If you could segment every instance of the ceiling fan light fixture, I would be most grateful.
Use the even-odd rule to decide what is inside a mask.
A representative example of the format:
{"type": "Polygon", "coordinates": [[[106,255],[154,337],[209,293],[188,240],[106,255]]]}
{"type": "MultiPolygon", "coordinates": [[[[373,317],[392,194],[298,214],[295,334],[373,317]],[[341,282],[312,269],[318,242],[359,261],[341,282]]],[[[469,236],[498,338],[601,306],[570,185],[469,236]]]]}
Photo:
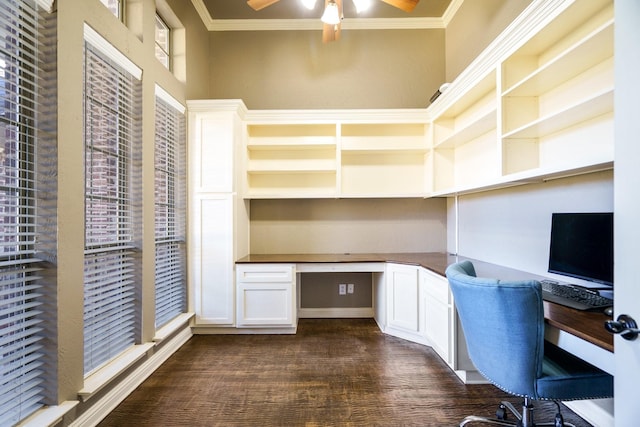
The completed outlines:
{"type": "Polygon", "coordinates": [[[334,0],[330,0],[327,4],[321,19],[322,22],[329,25],[335,25],[339,24],[341,20],[340,17],[339,9],[337,5],[334,0]]]}
{"type": "Polygon", "coordinates": [[[356,12],[359,13],[366,11],[371,5],[371,0],[353,0],[353,2],[356,8],[356,12]]]}
{"type": "Polygon", "coordinates": [[[315,8],[316,0],[301,0],[301,2],[306,9],[312,10],[315,8]]]}

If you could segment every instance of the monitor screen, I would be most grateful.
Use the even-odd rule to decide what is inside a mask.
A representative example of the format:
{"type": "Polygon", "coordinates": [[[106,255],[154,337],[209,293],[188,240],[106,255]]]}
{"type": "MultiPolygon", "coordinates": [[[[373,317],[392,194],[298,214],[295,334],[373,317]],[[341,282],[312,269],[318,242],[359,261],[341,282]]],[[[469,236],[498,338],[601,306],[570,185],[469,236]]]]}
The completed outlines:
{"type": "Polygon", "coordinates": [[[549,272],[613,286],[613,212],[605,213],[552,213],[549,261],[549,272]]]}

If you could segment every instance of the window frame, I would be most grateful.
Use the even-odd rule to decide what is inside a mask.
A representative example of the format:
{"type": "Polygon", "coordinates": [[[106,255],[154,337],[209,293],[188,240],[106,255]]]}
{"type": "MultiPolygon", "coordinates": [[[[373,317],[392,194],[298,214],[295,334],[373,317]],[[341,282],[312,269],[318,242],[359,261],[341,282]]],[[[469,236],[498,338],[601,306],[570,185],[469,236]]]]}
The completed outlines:
{"type": "Polygon", "coordinates": [[[139,202],[141,191],[141,118],[142,94],[141,70],[85,23],[84,52],[84,90],[85,204],[84,328],[84,373],[86,378],[135,345],[141,334],[140,284],[141,269],[140,250],[141,216],[139,202]],[[96,209],[106,215],[98,216],[92,215],[94,189],[98,202],[96,209]],[[105,325],[122,328],[114,333],[104,331],[105,325]],[[93,338],[98,328],[100,332],[99,342],[94,343],[93,338]],[[102,200],[113,209],[104,211],[105,206],[98,203],[102,200]],[[96,109],[90,109],[93,101],[98,101],[96,109]],[[98,122],[93,121],[97,112],[98,122]],[[96,123],[95,129],[88,125],[96,123]]]}
{"type": "Polygon", "coordinates": [[[157,10],[155,16],[155,32],[154,36],[155,56],[162,65],[171,71],[172,69],[172,58],[171,54],[172,48],[172,29],[167,22],[157,10]],[[166,33],[166,48],[158,41],[158,24],[160,24],[162,28],[166,33]],[[163,54],[161,58],[159,55],[160,51],[163,54]]]}
{"type": "Polygon", "coordinates": [[[154,169],[155,170],[154,189],[155,196],[154,211],[155,224],[154,229],[156,252],[156,276],[155,285],[156,295],[155,324],[156,330],[162,327],[179,315],[185,313],[187,304],[186,261],[186,196],[186,125],[185,108],[160,87],[156,85],[156,107],[154,169]],[[164,162],[159,157],[159,152],[168,145],[172,145],[171,156],[166,152],[164,162]],[[170,255],[159,256],[159,251],[168,248],[170,255]],[[168,216],[159,219],[159,213],[162,209],[168,216]],[[160,220],[167,225],[166,230],[161,227],[160,220]],[[164,180],[165,186],[158,185],[160,180],[164,180]]]}

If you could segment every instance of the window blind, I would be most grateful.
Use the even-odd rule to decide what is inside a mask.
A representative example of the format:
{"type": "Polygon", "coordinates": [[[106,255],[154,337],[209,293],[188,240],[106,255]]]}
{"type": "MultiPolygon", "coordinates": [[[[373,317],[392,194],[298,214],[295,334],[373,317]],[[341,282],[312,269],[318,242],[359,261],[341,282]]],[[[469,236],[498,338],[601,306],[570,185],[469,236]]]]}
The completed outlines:
{"type": "Polygon", "coordinates": [[[185,136],[185,114],[175,106],[175,101],[164,99],[169,96],[159,89],[156,96],[155,134],[155,246],[156,328],[161,327],[179,314],[184,312],[186,307],[185,210],[186,191],[185,162],[186,153],[185,136]]]}
{"type": "Polygon", "coordinates": [[[40,99],[42,91],[41,66],[43,14],[36,0],[9,0],[0,2],[0,332],[0,425],[14,425],[44,405],[45,353],[43,342],[46,332],[42,307],[45,302],[43,285],[37,256],[36,237],[38,232],[37,175],[37,163],[40,99]]]}
{"type": "MultiPolygon", "coordinates": [[[[141,82],[116,61],[112,52],[106,53],[85,38],[84,65],[85,190],[85,251],[84,274],[84,373],[88,375],[133,345],[139,333],[137,300],[138,295],[139,261],[136,249],[139,245],[137,231],[141,229],[139,224],[140,176],[140,118],[141,82]]],[[[97,37],[91,34],[92,41],[97,37]]]]}

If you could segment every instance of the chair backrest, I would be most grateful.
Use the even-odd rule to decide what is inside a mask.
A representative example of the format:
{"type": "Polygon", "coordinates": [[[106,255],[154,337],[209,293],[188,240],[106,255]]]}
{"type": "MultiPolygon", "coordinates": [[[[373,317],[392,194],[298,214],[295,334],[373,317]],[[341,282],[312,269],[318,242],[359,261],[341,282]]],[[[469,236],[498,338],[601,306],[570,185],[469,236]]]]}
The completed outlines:
{"type": "Polygon", "coordinates": [[[541,286],[538,281],[501,281],[496,279],[478,278],[472,263],[467,260],[448,266],[446,273],[465,337],[470,358],[480,373],[498,387],[510,393],[523,396],[536,396],[536,379],[542,375],[542,363],[544,356],[544,315],[541,286]]]}

